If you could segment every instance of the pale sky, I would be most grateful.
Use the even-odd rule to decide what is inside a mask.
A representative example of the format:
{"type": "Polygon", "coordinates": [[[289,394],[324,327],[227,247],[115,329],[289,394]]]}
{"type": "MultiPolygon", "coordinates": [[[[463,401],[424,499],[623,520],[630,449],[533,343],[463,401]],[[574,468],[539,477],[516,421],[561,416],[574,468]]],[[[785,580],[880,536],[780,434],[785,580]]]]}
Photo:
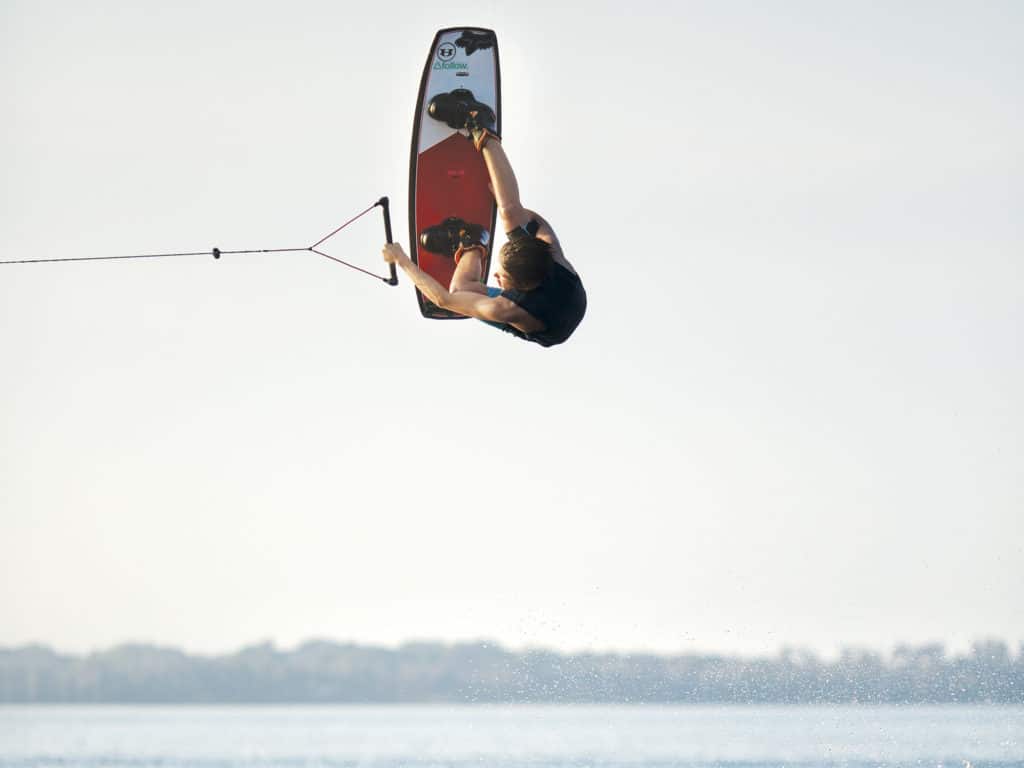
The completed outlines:
{"type": "MultiPolygon", "coordinates": [[[[569,344],[545,351],[477,323],[422,320],[408,279],[395,289],[305,253],[0,267],[0,647],[38,641],[75,653],[135,640],[217,653],[268,639],[288,648],[313,637],[367,643],[488,638],[516,647],[770,654],[787,644],[819,650],[938,641],[959,649],[980,636],[1024,642],[1024,259],[1024,7],[1019,3],[611,3],[53,2],[0,2],[0,259],[306,246],[386,193],[393,202],[396,238],[408,245],[408,155],[419,76],[436,29],[465,23],[496,29],[502,59],[504,144],[518,172],[524,202],[550,219],[589,290],[590,313],[569,344]]],[[[373,215],[330,241],[333,254],[381,270],[382,225],[373,215]]]]}

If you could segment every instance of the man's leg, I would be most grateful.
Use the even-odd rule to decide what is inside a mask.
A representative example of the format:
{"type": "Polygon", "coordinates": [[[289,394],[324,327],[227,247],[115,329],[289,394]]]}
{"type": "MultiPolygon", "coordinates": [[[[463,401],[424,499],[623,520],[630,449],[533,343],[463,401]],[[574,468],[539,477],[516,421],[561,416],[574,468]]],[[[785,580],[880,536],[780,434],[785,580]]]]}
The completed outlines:
{"type": "Polygon", "coordinates": [[[484,250],[478,247],[462,249],[448,290],[452,292],[468,291],[487,295],[487,288],[484,284],[483,265],[484,250]]]}
{"type": "Polygon", "coordinates": [[[487,136],[481,151],[489,173],[492,191],[498,206],[504,229],[507,232],[521,226],[525,226],[530,220],[530,213],[521,205],[517,180],[500,140],[495,135],[487,136]]]}

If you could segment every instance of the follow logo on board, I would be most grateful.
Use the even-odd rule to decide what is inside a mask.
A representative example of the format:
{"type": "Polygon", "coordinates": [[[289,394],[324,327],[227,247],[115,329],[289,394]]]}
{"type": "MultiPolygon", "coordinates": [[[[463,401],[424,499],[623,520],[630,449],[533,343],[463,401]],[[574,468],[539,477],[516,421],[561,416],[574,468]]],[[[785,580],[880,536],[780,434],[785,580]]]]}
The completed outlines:
{"type": "Polygon", "coordinates": [[[438,46],[437,51],[437,57],[438,61],[435,61],[433,70],[468,70],[468,64],[464,63],[458,63],[453,61],[457,53],[457,49],[455,45],[449,42],[445,42],[438,46]]]}

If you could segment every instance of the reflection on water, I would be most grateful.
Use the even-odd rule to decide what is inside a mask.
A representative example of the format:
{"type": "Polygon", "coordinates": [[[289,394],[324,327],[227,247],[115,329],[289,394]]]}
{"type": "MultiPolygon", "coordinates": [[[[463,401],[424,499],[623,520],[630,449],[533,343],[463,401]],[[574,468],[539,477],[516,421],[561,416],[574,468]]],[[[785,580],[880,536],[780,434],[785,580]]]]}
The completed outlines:
{"type": "Polygon", "coordinates": [[[1024,767],[1024,707],[945,706],[933,707],[793,707],[535,706],[115,707],[11,707],[0,707],[0,768],[99,768],[188,767],[203,768],[279,767],[283,768],[476,766],[544,768],[594,766],[605,768],[660,768],[664,766],[730,766],[741,768],[788,765],[811,766],[873,766],[1024,767]]]}

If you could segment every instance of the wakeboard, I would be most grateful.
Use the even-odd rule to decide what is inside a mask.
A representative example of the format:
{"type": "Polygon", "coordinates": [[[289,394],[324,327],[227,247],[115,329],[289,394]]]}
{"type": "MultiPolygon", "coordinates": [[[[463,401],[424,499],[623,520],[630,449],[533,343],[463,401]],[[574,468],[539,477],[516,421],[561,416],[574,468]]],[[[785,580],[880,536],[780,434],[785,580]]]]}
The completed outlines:
{"type": "MultiPolygon", "coordinates": [[[[479,105],[493,112],[495,134],[501,132],[500,77],[497,41],[494,31],[473,27],[440,29],[433,40],[421,78],[412,135],[409,206],[411,257],[420,268],[447,288],[455,271],[454,254],[459,246],[478,243],[486,247],[484,277],[489,273],[497,206],[488,188],[489,177],[483,157],[464,130],[432,116],[429,109],[432,101],[479,105]]],[[[463,317],[433,305],[417,288],[417,299],[424,318],[449,319],[463,317]]]]}

